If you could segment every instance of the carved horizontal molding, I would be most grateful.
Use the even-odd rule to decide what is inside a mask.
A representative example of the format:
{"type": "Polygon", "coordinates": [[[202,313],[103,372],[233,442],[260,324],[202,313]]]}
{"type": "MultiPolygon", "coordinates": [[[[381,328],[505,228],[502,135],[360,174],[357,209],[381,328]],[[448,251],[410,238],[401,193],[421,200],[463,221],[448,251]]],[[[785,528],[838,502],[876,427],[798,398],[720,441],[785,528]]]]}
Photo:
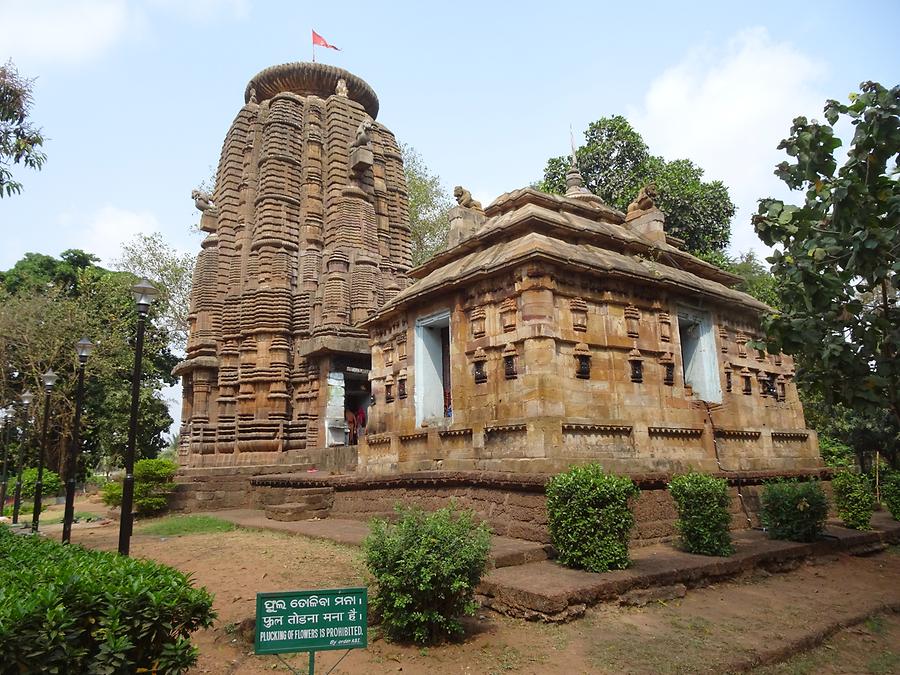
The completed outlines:
{"type": "Polygon", "coordinates": [[[390,440],[390,436],[385,435],[377,436],[366,436],[366,442],[369,446],[378,445],[389,444],[391,439],[390,440]]]}
{"type": "Polygon", "coordinates": [[[588,424],[568,423],[562,423],[562,430],[565,432],[575,432],[590,433],[613,434],[627,435],[631,433],[633,428],[631,425],[588,424]]]}
{"type": "Polygon", "coordinates": [[[403,443],[410,442],[418,440],[427,439],[427,432],[418,432],[420,433],[406,434],[400,435],[399,438],[400,442],[403,443]]]}
{"type": "Polygon", "coordinates": [[[762,433],[759,430],[726,429],[720,428],[715,430],[715,435],[719,437],[728,438],[758,439],[762,433]]]}
{"type": "Polygon", "coordinates": [[[457,429],[443,430],[439,432],[439,437],[455,437],[468,436],[472,435],[473,431],[470,427],[465,429],[457,429]]]}
{"type": "Polygon", "coordinates": [[[700,437],[703,433],[703,428],[675,427],[652,426],[648,427],[649,435],[673,437],[700,437]]]}
{"type": "Polygon", "coordinates": [[[772,431],[771,434],[773,440],[806,440],[809,436],[809,432],[805,431],[772,431]]]}
{"type": "Polygon", "coordinates": [[[484,430],[485,434],[500,433],[506,433],[523,432],[527,430],[527,425],[523,423],[523,424],[498,425],[492,426],[486,426],[484,430]]]}

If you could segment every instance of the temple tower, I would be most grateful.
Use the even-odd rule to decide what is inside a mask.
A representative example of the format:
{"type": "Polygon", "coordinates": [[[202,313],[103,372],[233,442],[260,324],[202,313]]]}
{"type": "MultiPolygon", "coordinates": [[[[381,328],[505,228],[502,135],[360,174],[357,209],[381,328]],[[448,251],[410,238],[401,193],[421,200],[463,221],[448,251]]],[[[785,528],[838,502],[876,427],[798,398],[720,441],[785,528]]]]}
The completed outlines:
{"type": "Polygon", "coordinates": [[[407,195],[401,154],[393,133],[377,122],[378,98],[367,83],[343,69],[316,63],[292,63],[267,68],[249,80],[243,104],[226,135],[218,167],[214,196],[194,194],[206,237],[194,272],[187,357],[174,371],[183,378],[182,453],[187,464],[208,464],[205,455],[216,455],[214,464],[276,462],[275,452],[342,444],[344,408],[357,406],[368,396],[369,346],[366,330],[358,326],[408,283],[410,248],[407,195]]]}

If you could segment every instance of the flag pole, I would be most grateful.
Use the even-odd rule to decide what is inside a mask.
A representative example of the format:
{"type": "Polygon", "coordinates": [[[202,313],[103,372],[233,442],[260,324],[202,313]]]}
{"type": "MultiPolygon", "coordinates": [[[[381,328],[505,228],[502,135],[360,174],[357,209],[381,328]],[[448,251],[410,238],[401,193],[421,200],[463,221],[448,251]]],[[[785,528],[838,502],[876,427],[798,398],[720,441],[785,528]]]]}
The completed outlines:
{"type": "Polygon", "coordinates": [[[313,41],[312,48],[312,62],[315,63],[315,44],[313,41]]]}

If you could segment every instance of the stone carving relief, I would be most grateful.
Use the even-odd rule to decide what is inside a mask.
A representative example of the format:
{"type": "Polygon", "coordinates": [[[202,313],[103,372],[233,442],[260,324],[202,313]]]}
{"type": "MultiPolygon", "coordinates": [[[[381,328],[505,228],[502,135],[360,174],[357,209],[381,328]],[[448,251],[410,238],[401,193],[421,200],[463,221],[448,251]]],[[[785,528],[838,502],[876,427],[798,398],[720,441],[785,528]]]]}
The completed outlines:
{"type": "Polygon", "coordinates": [[[469,191],[461,186],[456,186],[454,189],[454,196],[459,206],[471,209],[483,214],[484,212],[483,208],[480,202],[474,199],[469,191]]]}

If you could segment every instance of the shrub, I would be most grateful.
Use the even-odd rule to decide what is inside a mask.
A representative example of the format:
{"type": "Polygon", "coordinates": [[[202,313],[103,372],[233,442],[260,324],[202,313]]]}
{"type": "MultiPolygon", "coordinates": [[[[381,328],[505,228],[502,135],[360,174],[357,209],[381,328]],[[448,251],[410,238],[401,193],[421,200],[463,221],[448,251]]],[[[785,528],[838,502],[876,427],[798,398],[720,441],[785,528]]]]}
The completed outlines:
{"type": "MultiPolygon", "coordinates": [[[[63,482],[58,474],[45,468],[43,472],[42,483],[42,497],[50,497],[58,495],[63,487],[63,482]]],[[[21,495],[22,499],[26,499],[33,500],[35,495],[35,487],[38,472],[37,468],[28,468],[23,470],[22,475],[22,482],[21,495]]],[[[12,496],[14,494],[17,477],[13,476],[8,479],[7,488],[7,495],[12,496]]]]}
{"type": "Polygon", "coordinates": [[[189,635],[199,628],[211,626],[214,617],[211,595],[203,588],[194,588],[188,575],[151,561],[137,560],[106,552],[86,550],[76,545],[64,545],[42,538],[17,536],[0,526],[0,653],[0,673],[38,672],[57,673],[97,673],[148,672],[182,673],[195,663],[198,651],[190,644],[189,635]]]}
{"type": "Polygon", "coordinates": [[[726,480],[699,473],[692,472],[687,474],[674,477],[668,485],[668,489],[675,501],[679,517],[676,525],[680,533],[682,545],[687,552],[705,555],[726,556],[734,552],[730,532],[731,516],[729,510],[731,499],[726,480]]]}
{"type": "Polygon", "coordinates": [[[883,477],[880,490],[881,494],[881,501],[891,514],[895,520],[900,520],[900,472],[894,472],[892,471],[883,477]]]}
{"type": "Polygon", "coordinates": [[[469,511],[456,511],[452,506],[427,514],[417,509],[397,508],[400,518],[395,526],[380,520],[373,521],[371,533],[364,543],[365,561],[378,589],[372,602],[373,612],[381,618],[384,630],[389,637],[425,644],[460,635],[463,629],[458,617],[475,613],[474,591],[486,567],[490,544],[490,534],[485,524],[475,524],[469,511]]]}
{"type": "Polygon", "coordinates": [[[761,499],[761,518],[770,538],[804,542],[814,542],[823,531],[828,511],[828,501],[820,482],[816,481],[799,482],[783,480],[766,484],[763,488],[761,499]]]}
{"type": "Polygon", "coordinates": [[[875,500],[870,481],[865,475],[846,470],[837,472],[832,479],[832,487],[834,495],[836,509],[845,526],[853,529],[862,530],[869,529],[871,517],[874,510],[875,500]]]}
{"type": "MultiPolygon", "coordinates": [[[[140,515],[152,515],[162,512],[167,507],[167,496],[174,488],[173,480],[178,468],[177,464],[168,460],[156,459],[143,459],[135,462],[134,475],[135,482],[134,489],[134,505],[136,512],[140,515]]],[[[101,489],[101,498],[107,506],[120,507],[122,500],[122,482],[109,482],[101,489]]]]}
{"type": "Polygon", "coordinates": [[[605,473],[599,464],[572,467],[569,471],[552,477],[546,488],[550,535],[559,561],[566,566],[596,572],[626,568],[630,562],[628,554],[628,535],[634,523],[634,517],[629,507],[629,500],[638,494],[639,490],[630,479],[605,473]]]}
{"type": "Polygon", "coordinates": [[[819,436],[819,445],[822,458],[826,465],[833,468],[852,468],[856,467],[857,463],[856,455],[851,447],[844,443],[826,435],[819,436]]]}

